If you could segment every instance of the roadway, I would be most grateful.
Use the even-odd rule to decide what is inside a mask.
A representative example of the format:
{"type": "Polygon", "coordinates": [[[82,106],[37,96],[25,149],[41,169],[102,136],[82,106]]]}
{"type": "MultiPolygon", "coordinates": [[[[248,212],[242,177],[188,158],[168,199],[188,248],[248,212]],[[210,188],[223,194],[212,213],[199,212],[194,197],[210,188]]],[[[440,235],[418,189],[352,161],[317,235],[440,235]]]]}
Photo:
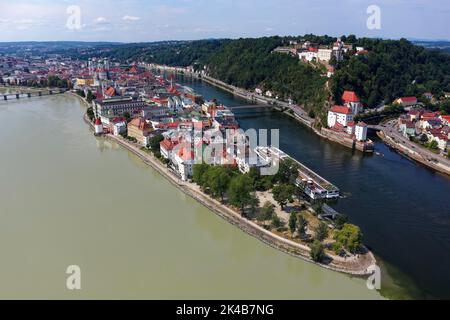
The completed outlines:
{"type": "Polygon", "coordinates": [[[427,160],[430,161],[438,162],[449,167],[450,167],[450,159],[447,158],[445,154],[441,153],[442,154],[437,154],[411,141],[403,136],[399,131],[397,123],[397,120],[392,120],[381,126],[382,130],[386,136],[390,137],[397,143],[402,144],[410,149],[414,150],[416,152],[425,159],[429,159],[427,160]]]}

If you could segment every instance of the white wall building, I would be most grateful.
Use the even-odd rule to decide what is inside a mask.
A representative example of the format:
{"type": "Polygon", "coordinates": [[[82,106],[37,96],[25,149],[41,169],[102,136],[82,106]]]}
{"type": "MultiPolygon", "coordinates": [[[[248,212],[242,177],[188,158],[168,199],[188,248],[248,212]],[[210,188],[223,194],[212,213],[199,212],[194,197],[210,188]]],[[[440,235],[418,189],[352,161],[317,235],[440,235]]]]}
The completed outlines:
{"type": "Polygon", "coordinates": [[[363,123],[365,122],[360,122],[356,125],[355,130],[355,134],[357,141],[366,141],[367,139],[367,135],[368,129],[367,124],[363,123]]]}
{"type": "Polygon", "coordinates": [[[330,61],[331,57],[332,57],[333,51],[332,49],[319,49],[318,52],[318,59],[322,61],[330,61]]]}
{"type": "Polygon", "coordinates": [[[127,125],[125,121],[121,121],[113,124],[113,135],[118,136],[121,134],[122,134],[126,133],[127,129],[127,125]]]}
{"type": "Polygon", "coordinates": [[[174,159],[174,163],[183,181],[188,181],[193,175],[194,155],[193,151],[189,148],[181,147],[175,154],[174,159]]]}
{"type": "Polygon", "coordinates": [[[338,123],[345,127],[347,126],[349,122],[353,121],[353,115],[350,108],[349,108],[345,106],[335,106],[329,111],[328,116],[328,125],[330,128],[335,126],[337,122],[338,123]]]}

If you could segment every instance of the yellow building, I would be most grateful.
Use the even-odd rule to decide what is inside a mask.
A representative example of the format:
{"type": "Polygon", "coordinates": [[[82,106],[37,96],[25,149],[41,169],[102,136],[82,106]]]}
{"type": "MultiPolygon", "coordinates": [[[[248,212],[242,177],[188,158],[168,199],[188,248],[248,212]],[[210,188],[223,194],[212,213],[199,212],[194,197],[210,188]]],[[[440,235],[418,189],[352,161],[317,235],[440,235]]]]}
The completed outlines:
{"type": "Polygon", "coordinates": [[[128,132],[128,137],[132,137],[137,139],[138,143],[144,146],[148,145],[149,141],[149,137],[151,133],[153,130],[152,126],[146,122],[144,118],[141,117],[133,119],[127,126],[128,132]]]}
{"type": "Polygon", "coordinates": [[[86,78],[77,78],[76,82],[78,86],[90,86],[94,85],[94,79],[86,78]]]}

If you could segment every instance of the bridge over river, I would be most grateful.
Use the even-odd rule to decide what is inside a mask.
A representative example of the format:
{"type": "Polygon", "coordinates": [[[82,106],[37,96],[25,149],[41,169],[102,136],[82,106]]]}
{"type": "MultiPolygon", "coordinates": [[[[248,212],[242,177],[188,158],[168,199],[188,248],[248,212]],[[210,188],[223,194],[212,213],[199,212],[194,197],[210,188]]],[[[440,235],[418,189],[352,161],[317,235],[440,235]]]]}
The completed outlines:
{"type": "Polygon", "coordinates": [[[65,93],[68,89],[62,89],[59,88],[55,89],[47,89],[31,91],[27,92],[5,93],[0,93],[0,101],[19,100],[17,99],[26,98],[39,97],[57,94],[61,94],[65,93]]]}
{"type": "Polygon", "coordinates": [[[244,105],[240,106],[230,107],[230,110],[237,110],[254,109],[268,108],[272,108],[274,107],[273,105],[265,104],[254,104],[250,105],[244,105]]]}

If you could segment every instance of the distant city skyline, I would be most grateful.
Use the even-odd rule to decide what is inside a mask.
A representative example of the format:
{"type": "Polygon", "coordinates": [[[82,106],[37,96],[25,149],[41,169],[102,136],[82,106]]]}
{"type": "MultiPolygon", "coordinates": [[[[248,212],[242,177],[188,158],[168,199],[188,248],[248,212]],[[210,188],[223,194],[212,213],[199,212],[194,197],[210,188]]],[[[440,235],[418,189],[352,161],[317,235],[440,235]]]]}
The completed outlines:
{"type": "Polygon", "coordinates": [[[0,41],[55,41],[59,40],[78,41],[147,42],[165,40],[193,40],[211,38],[228,38],[297,35],[311,33],[321,35],[327,34],[333,36],[353,34],[360,36],[387,38],[409,38],[425,40],[450,40],[450,28],[446,27],[450,16],[450,1],[442,0],[341,0],[337,6],[336,1],[272,0],[261,1],[255,0],[228,1],[224,0],[99,0],[95,1],[81,0],[18,0],[8,2],[0,0],[0,41]],[[366,24],[371,14],[366,11],[371,4],[380,8],[381,28],[370,30],[366,24]],[[80,14],[77,20],[78,8],[80,14]]]}

